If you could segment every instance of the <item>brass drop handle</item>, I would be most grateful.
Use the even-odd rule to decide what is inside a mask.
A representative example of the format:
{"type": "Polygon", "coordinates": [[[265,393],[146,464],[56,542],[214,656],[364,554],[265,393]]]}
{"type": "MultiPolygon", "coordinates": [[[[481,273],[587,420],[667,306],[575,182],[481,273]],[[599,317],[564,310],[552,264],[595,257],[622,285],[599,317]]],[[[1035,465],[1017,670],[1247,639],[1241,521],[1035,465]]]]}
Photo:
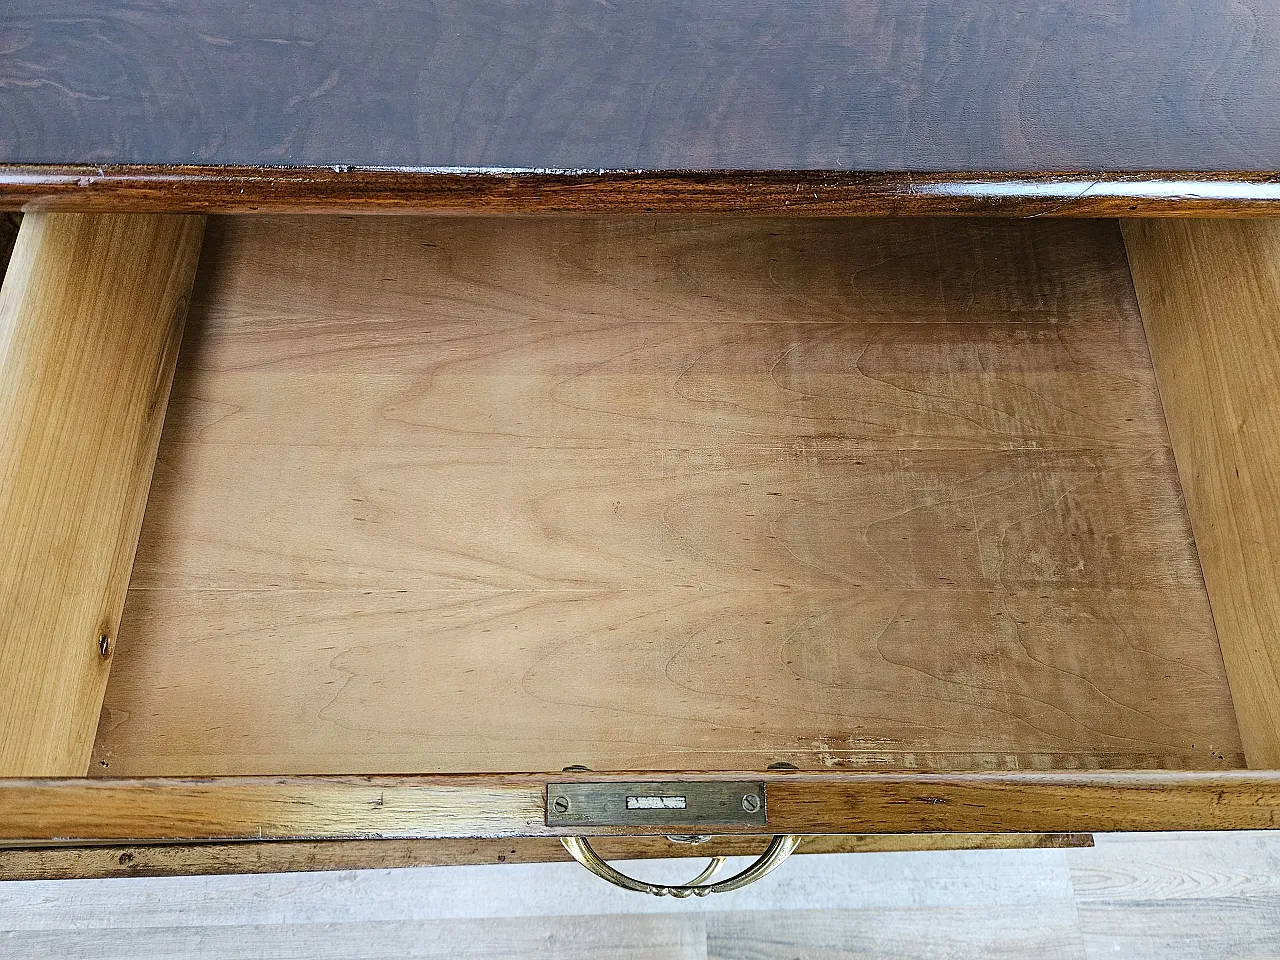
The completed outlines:
{"type": "Polygon", "coordinates": [[[713,893],[729,892],[744,887],[769,874],[791,855],[803,839],[794,835],[780,835],[774,837],[762,855],[744,870],[719,882],[708,883],[723,867],[726,858],[714,856],[706,870],[688,884],[672,885],[661,885],[635,879],[617,870],[597,854],[584,837],[562,837],[561,842],[572,857],[594,874],[624,889],[659,896],[682,898],[693,896],[703,897],[713,893]]]}

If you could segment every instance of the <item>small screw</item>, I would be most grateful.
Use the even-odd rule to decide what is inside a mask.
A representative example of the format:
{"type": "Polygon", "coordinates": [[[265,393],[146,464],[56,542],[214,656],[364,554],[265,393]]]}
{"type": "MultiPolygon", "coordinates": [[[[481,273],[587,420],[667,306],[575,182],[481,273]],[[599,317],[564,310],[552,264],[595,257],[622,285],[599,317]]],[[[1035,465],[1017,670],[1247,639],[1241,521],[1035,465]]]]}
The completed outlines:
{"type": "Polygon", "coordinates": [[[100,635],[99,642],[99,649],[101,657],[105,659],[110,656],[110,638],[106,633],[100,635]]]}
{"type": "Polygon", "coordinates": [[[756,794],[748,794],[743,796],[741,803],[743,810],[749,813],[754,813],[759,811],[761,807],[761,800],[756,794]]]}
{"type": "Polygon", "coordinates": [[[553,799],[552,806],[554,811],[561,814],[567,813],[570,808],[570,803],[568,798],[563,796],[558,796],[553,799]]]}

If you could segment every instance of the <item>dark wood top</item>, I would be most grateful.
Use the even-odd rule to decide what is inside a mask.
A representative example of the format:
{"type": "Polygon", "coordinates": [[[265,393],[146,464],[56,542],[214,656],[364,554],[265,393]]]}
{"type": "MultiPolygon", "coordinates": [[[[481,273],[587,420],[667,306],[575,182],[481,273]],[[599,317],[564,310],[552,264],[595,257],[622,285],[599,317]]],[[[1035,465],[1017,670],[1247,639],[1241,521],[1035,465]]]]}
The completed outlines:
{"type": "Polygon", "coordinates": [[[992,0],[644,0],[369,0],[360,4],[330,0],[154,0],[11,0],[0,9],[0,164],[199,165],[432,168],[401,172],[421,178],[438,169],[987,172],[1276,171],[1280,164],[1280,5],[1264,0],[1038,0],[1016,5],[992,0]]]}

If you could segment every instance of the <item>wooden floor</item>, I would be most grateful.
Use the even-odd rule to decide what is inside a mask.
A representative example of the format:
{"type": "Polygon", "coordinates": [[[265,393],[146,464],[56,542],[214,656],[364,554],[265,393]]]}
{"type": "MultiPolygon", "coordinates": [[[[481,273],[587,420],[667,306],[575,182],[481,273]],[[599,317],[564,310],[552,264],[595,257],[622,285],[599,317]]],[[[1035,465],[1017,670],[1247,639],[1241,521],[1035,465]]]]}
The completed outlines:
{"type": "Polygon", "coordinates": [[[306,218],[211,219],[96,747],[94,773],[175,775],[615,769],[751,769],[783,760],[805,768],[1027,769],[1242,766],[1239,737],[1117,225],[1106,221],[306,218]]]}
{"type": "MultiPolygon", "coordinates": [[[[945,958],[949,960],[1272,960],[1280,955],[1280,834],[1099,836],[1094,849],[819,855],[795,858],[770,878],[744,891],[692,902],[661,900],[615,890],[573,864],[531,864],[338,873],[92,881],[0,882],[0,956],[33,960],[156,960],[197,956],[203,960],[377,958],[480,960],[515,957],[650,960],[835,960],[839,958],[945,958]]],[[[652,862],[632,866],[641,875],[677,879],[691,869],[687,861],[665,874],[652,862]]]]}

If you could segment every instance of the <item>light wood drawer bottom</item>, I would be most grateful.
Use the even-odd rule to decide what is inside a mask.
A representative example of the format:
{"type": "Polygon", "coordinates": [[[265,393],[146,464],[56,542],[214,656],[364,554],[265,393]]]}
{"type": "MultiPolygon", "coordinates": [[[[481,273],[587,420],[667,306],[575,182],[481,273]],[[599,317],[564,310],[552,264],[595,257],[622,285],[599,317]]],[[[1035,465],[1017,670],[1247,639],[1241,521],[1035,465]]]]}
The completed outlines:
{"type": "MultiPolygon", "coordinates": [[[[549,776],[758,776],[779,764],[800,770],[770,774],[770,830],[837,834],[885,830],[1058,830],[1263,825],[1280,810],[1280,785],[1263,771],[1276,746],[1256,668],[1274,654],[1218,635],[1215,579],[1207,591],[1177,469],[1198,410],[1166,419],[1124,241],[1116,221],[613,217],[243,217],[209,219],[122,615],[104,626],[104,670],[77,681],[81,701],[104,698],[96,732],[68,721],[66,752],[15,751],[0,773],[91,777],[92,781],[0,781],[4,839],[551,836],[536,801],[549,776]]],[[[1129,226],[1149,327],[1161,268],[1174,224],[1129,226]]],[[[40,642],[6,624],[5,670],[36,670],[19,652],[40,642]]],[[[32,709],[16,679],[6,720],[18,738],[32,709]]],[[[1218,224],[1249,249],[1276,238],[1265,227],[1218,224]]],[[[4,286],[12,328],[25,316],[12,275],[4,286]]]]}

